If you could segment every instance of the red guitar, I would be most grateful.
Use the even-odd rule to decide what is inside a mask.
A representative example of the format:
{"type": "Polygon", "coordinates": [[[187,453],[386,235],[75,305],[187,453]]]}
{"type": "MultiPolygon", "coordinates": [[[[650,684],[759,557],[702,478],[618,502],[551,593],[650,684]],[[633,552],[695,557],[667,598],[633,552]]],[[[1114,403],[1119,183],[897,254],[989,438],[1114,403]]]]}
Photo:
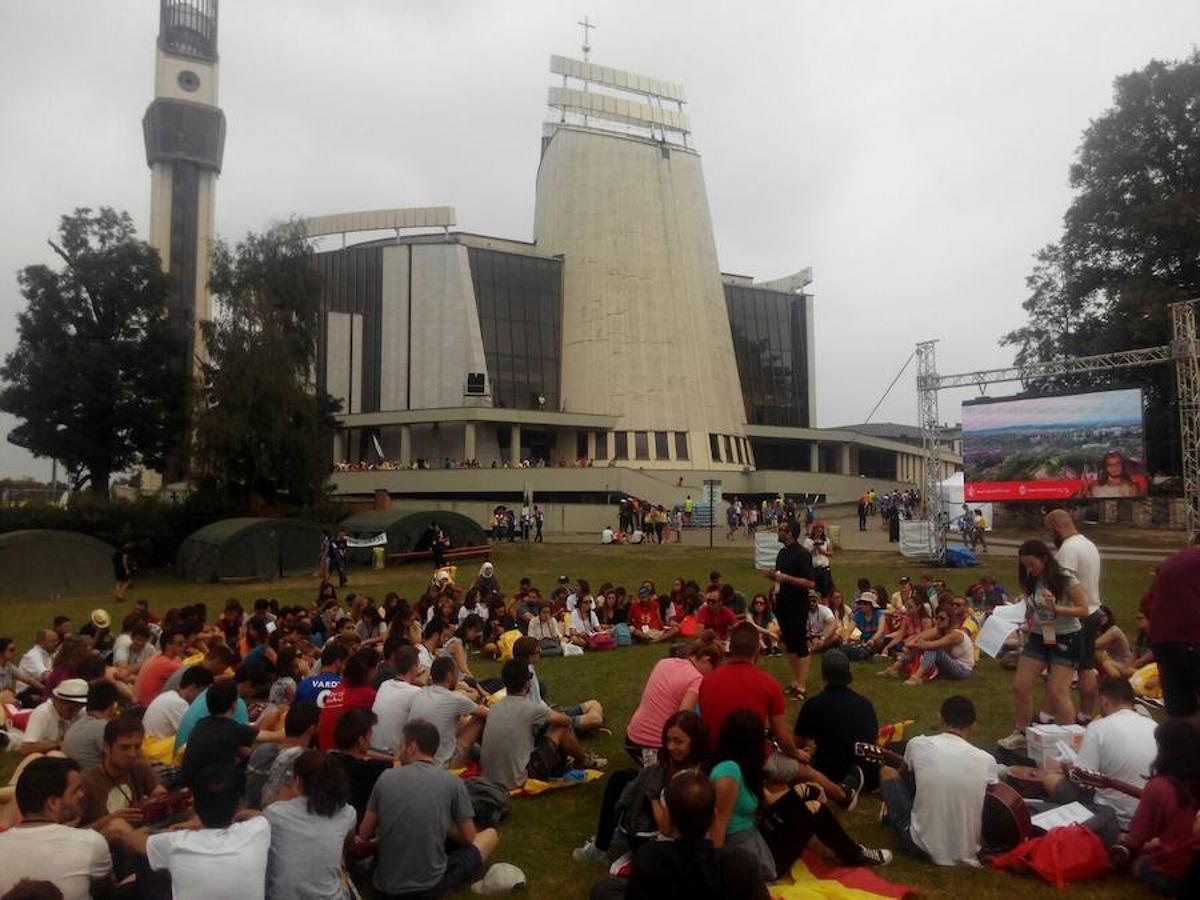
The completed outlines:
{"type": "MultiPolygon", "coordinates": [[[[1002,852],[1013,848],[1032,836],[1034,832],[1027,806],[1019,793],[1007,784],[997,782],[987,786],[982,814],[981,843],[983,852],[988,853],[1002,852]]],[[[867,761],[896,768],[904,777],[912,777],[902,756],[876,745],[860,742],[855,744],[855,755],[867,761]]]]}
{"type": "Polygon", "coordinates": [[[1142,788],[1136,787],[1125,782],[1112,778],[1097,771],[1077,766],[1071,766],[1067,774],[1071,781],[1078,784],[1095,788],[1116,790],[1138,799],[1142,797],[1142,788]]]}

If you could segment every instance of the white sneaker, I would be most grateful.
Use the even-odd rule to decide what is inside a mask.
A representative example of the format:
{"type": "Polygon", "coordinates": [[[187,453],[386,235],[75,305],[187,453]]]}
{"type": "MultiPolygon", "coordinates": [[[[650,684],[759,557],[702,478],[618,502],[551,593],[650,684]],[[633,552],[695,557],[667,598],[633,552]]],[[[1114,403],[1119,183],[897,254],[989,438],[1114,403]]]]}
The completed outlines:
{"type": "Polygon", "coordinates": [[[582,847],[575,848],[572,852],[573,859],[578,862],[584,862],[599,863],[607,861],[607,853],[599,849],[594,845],[594,837],[588,839],[582,847]]]}
{"type": "Polygon", "coordinates": [[[1011,734],[997,741],[999,747],[1014,752],[1025,750],[1027,746],[1026,738],[1023,732],[1014,730],[1011,734]]]}

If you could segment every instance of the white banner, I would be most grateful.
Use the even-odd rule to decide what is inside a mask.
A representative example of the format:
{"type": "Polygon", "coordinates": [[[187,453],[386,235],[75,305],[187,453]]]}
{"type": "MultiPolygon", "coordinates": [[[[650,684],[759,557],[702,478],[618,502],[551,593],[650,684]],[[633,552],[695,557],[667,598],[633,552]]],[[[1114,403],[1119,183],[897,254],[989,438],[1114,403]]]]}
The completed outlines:
{"type": "Polygon", "coordinates": [[[388,540],[386,533],[380,533],[374,537],[366,538],[362,538],[346,537],[346,546],[351,549],[370,548],[378,546],[386,546],[388,540]]]}

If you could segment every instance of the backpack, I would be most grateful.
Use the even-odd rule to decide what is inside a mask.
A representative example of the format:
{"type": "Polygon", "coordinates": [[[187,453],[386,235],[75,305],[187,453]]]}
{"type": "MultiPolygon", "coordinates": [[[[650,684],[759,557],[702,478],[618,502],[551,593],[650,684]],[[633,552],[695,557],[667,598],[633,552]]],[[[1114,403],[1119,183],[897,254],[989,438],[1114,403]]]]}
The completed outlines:
{"type": "Polygon", "coordinates": [[[1080,824],[1073,824],[1068,826],[1055,828],[1043,835],[1028,839],[1009,852],[987,859],[988,865],[1000,869],[1029,869],[1060,890],[1064,888],[1067,882],[1088,880],[1103,876],[1111,869],[1108,854],[1101,838],[1080,824]]]}
{"type": "Polygon", "coordinates": [[[465,785],[474,810],[474,820],[478,829],[496,827],[506,819],[511,809],[511,797],[505,786],[481,777],[466,779],[465,785]]]}
{"type": "Polygon", "coordinates": [[[616,825],[612,841],[612,848],[635,850],[640,844],[653,839],[658,833],[658,826],[654,818],[651,800],[659,795],[664,785],[662,768],[657,765],[651,765],[640,770],[632,781],[622,790],[614,810],[616,825]]]}
{"type": "Polygon", "coordinates": [[[563,648],[561,642],[552,638],[541,639],[539,643],[540,652],[543,658],[563,656],[563,648]]]}
{"type": "Polygon", "coordinates": [[[607,632],[599,632],[589,637],[587,649],[591,651],[598,651],[615,650],[617,645],[612,634],[607,632]]]}
{"type": "Polygon", "coordinates": [[[611,633],[617,647],[631,646],[632,642],[632,633],[627,623],[619,623],[613,626],[611,633]]]}

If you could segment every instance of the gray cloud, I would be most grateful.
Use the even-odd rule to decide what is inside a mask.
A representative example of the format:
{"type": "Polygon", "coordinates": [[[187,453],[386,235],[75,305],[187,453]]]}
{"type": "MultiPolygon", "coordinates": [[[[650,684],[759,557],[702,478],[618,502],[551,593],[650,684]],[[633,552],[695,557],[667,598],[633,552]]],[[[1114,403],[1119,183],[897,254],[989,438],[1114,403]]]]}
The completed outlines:
{"type": "MultiPolygon", "coordinates": [[[[230,126],[217,204],[218,233],[232,240],[279,217],[389,206],[454,205],[463,229],[527,239],[532,233],[533,198],[549,53],[578,54],[582,14],[595,20],[593,60],[683,82],[706,176],[721,264],[724,270],[773,278],[810,264],[815,268],[819,425],[861,422],[919,339],[940,338],[939,366],[945,373],[1006,364],[1012,356],[996,339],[1017,324],[1032,252],[1057,235],[1068,200],[1067,169],[1083,128],[1110,104],[1112,79],[1153,59],[1187,55],[1200,25],[1200,7],[1192,0],[1013,2],[640,2],[316,2],[312,0],[225,0],[221,25],[221,102],[230,126]]],[[[5,240],[0,245],[0,352],[11,350],[20,298],[13,275],[23,264],[52,260],[45,242],[61,214],[80,204],[127,208],[145,229],[149,194],[139,120],[152,95],[157,3],[128,0],[9,2],[0,5],[0,195],[5,240]]],[[[915,421],[916,401],[910,372],[875,416],[877,420],[915,421]]],[[[48,475],[49,464],[0,441],[0,473],[48,475]]],[[[959,396],[944,395],[941,416],[957,421],[959,396]]]]}

